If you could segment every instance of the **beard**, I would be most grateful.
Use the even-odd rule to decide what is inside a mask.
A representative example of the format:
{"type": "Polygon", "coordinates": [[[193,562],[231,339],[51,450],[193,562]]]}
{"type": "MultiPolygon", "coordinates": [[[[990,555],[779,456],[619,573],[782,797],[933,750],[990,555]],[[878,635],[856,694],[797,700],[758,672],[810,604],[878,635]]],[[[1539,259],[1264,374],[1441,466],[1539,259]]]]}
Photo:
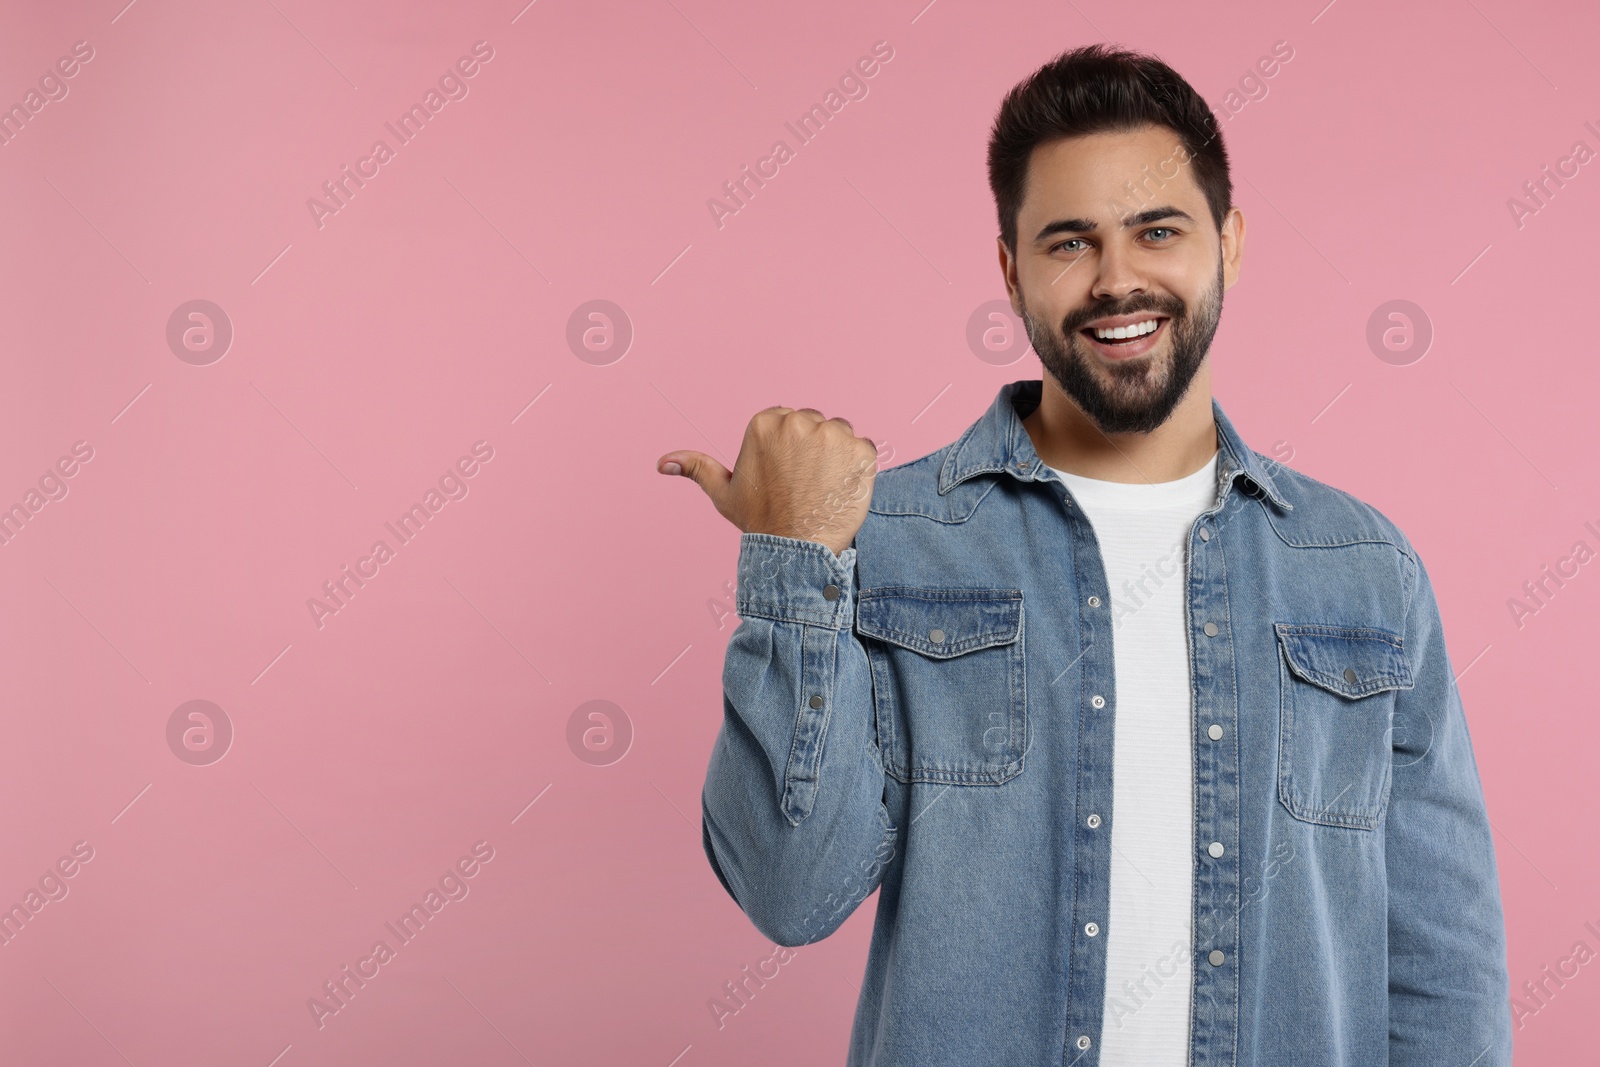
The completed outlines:
{"type": "Polygon", "coordinates": [[[1220,319],[1224,286],[1223,263],[1219,254],[1215,281],[1192,310],[1175,295],[1140,294],[1120,302],[1105,302],[1078,309],[1065,318],[1059,336],[1030,315],[1023,300],[1022,318],[1032,346],[1044,367],[1076,405],[1103,433],[1149,433],[1164,423],[1186,393],[1207,354],[1220,319]],[[1095,319],[1146,311],[1168,316],[1168,357],[1159,356],[1160,348],[1123,362],[1107,362],[1093,352],[1079,330],[1095,319]]]}

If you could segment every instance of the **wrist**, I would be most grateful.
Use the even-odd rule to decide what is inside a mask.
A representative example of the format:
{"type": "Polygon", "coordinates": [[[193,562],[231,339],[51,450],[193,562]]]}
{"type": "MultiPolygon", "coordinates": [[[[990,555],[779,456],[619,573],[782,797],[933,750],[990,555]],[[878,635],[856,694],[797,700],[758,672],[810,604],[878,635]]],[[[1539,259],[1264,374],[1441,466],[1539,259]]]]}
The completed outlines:
{"type": "Polygon", "coordinates": [[[840,552],[822,542],[763,532],[745,532],[741,537],[736,590],[736,611],[741,617],[762,616],[779,621],[802,622],[837,628],[847,626],[853,616],[855,550],[847,546],[840,552]]]}

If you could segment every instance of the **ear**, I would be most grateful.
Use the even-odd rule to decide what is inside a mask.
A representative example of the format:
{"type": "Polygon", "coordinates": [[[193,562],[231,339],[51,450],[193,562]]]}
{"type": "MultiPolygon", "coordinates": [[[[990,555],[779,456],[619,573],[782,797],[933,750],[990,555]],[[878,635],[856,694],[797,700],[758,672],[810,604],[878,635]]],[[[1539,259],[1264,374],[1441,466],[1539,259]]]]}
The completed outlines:
{"type": "Polygon", "coordinates": [[[1238,279],[1242,262],[1242,252],[1245,235],[1245,219],[1242,210],[1236,206],[1230,209],[1224,219],[1220,233],[1224,280],[1224,289],[1231,288],[1238,279]]]}
{"type": "Polygon", "coordinates": [[[1020,318],[1022,314],[1019,283],[1017,278],[1015,258],[1007,247],[1002,236],[997,235],[997,247],[1000,267],[1014,314],[1020,318]]]}

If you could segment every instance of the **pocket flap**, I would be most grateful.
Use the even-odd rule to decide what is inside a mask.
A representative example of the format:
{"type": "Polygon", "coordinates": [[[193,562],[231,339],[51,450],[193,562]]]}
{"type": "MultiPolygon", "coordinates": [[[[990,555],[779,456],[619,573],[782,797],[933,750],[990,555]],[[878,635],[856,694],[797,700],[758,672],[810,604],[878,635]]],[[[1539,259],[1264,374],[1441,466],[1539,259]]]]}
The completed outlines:
{"type": "Polygon", "coordinates": [[[1021,625],[1023,600],[1022,590],[1006,589],[913,588],[896,586],[859,590],[857,598],[855,627],[859,633],[936,658],[949,658],[983,648],[1007,644],[1018,639],[1021,625]]]}
{"type": "Polygon", "coordinates": [[[1303,680],[1348,698],[1358,698],[1382,691],[1412,689],[1414,682],[1400,636],[1384,629],[1317,624],[1289,624],[1275,623],[1276,633],[1291,670],[1303,680]]]}

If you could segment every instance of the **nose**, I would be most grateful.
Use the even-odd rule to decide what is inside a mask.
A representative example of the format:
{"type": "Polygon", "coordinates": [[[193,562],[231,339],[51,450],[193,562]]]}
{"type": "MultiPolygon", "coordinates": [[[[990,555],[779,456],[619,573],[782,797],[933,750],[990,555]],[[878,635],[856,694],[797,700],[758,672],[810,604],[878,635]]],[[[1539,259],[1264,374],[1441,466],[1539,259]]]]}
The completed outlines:
{"type": "Polygon", "coordinates": [[[1147,280],[1135,264],[1133,256],[1113,243],[1104,248],[1098,259],[1098,271],[1091,290],[1092,297],[1098,301],[1122,300],[1134,293],[1146,291],[1147,280]]]}

